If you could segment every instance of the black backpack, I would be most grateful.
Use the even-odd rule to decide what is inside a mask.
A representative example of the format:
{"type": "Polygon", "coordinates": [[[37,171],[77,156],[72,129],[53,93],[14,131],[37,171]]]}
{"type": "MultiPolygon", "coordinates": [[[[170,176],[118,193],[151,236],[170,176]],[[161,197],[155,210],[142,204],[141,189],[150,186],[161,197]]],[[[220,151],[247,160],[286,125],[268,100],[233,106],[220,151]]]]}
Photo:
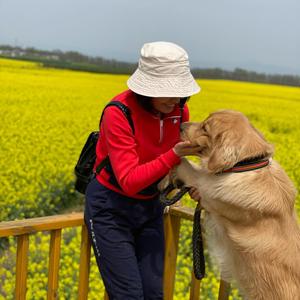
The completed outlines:
{"type": "MultiPolygon", "coordinates": [[[[75,190],[85,195],[86,188],[89,183],[95,176],[97,174],[102,170],[102,168],[109,164],[109,160],[108,156],[97,166],[95,172],[93,171],[96,159],[96,145],[99,138],[99,131],[95,131],[90,133],[77,161],[74,171],[75,175],[75,190]]],[[[127,119],[134,133],[134,127],[133,122],[131,117],[131,113],[128,107],[122,103],[118,101],[110,101],[104,108],[100,120],[100,125],[102,120],[105,109],[110,106],[115,106],[119,108],[123,112],[127,119]]]]}

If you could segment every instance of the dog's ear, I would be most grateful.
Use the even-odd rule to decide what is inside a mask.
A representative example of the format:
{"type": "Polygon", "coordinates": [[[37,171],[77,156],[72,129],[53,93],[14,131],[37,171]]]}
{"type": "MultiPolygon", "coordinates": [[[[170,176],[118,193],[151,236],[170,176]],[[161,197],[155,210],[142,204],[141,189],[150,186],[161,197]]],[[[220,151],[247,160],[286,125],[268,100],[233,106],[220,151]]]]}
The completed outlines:
{"type": "Polygon", "coordinates": [[[237,163],[244,160],[259,157],[271,157],[273,153],[273,146],[266,142],[262,134],[251,125],[248,120],[244,116],[244,121],[242,118],[239,123],[237,120],[233,121],[228,127],[228,122],[224,124],[215,127],[217,130],[216,134],[213,139],[212,150],[208,162],[208,170],[213,173],[217,173],[232,167],[237,163]]]}
{"type": "MultiPolygon", "coordinates": [[[[211,153],[209,157],[208,164],[207,166],[209,171],[213,173],[218,173],[226,169],[232,167],[236,163],[238,159],[238,155],[236,145],[234,145],[234,141],[228,136],[228,132],[225,131],[217,135],[214,139],[211,153]]],[[[238,139],[234,139],[235,141],[238,139]]]]}

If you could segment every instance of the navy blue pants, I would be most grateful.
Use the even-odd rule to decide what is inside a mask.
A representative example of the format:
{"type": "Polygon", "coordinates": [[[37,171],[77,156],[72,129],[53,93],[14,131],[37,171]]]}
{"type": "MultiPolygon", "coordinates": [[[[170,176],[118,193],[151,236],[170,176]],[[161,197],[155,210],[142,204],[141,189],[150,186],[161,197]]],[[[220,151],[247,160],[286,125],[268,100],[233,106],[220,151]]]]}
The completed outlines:
{"type": "Polygon", "coordinates": [[[149,200],[138,200],[127,197],[106,188],[95,179],[88,186],[86,193],[85,220],[92,243],[98,267],[110,300],[145,299],[163,299],[163,290],[162,286],[164,258],[164,239],[163,216],[163,206],[157,197],[149,200]]]}

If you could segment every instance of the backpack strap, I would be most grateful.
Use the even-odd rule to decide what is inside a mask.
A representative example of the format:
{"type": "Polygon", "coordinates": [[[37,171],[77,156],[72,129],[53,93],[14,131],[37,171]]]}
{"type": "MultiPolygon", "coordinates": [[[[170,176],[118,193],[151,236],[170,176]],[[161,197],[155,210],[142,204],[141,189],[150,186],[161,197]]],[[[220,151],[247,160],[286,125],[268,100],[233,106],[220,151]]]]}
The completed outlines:
{"type": "Polygon", "coordinates": [[[102,160],[100,164],[99,163],[95,170],[96,175],[97,174],[101,173],[100,172],[106,165],[110,163],[108,154],[105,158],[105,159],[102,160]]]}
{"type": "MultiPolygon", "coordinates": [[[[99,129],[101,124],[105,110],[107,107],[114,106],[118,107],[120,109],[127,119],[132,130],[132,131],[134,135],[134,126],[133,121],[131,116],[131,112],[129,108],[124,104],[119,101],[115,100],[110,102],[104,107],[104,108],[102,112],[99,124],[99,129]]],[[[106,156],[104,160],[102,160],[100,164],[96,167],[96,174],[100,173],[100,172],[105,166],[109,164],[109,156],[106,156]]]]}
{"type": "Polygon", "coordinates": [[[134,135],[134,126],[133,121],[131,116],[131,112],[129,108],[124,104],[119,101],[115,100],[109,102],[104,108],[102,112],[101,119],[100,117],[99,129],[100,127],[104,113],[104,112],[107,107],[114,106],[118,107],[123,113],[126,117],[132,130],[132,131],[134,135]]]}

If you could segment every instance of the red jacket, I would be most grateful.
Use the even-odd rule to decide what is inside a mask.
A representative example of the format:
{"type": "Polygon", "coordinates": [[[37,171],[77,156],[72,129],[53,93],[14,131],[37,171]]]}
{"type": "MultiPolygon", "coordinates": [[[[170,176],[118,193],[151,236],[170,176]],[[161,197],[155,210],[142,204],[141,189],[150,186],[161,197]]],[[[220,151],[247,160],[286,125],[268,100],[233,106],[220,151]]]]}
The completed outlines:
{"type": "MultiPolygon", "coordinates": [[[[172,167],[180,162],[180,158],[175,154],[172,148],[179,140],[180,110],[179,106],[176,106],[173,112],[165,115],[162,119],[152,113],[148,112],[137,103],[135,95],[132,91],[128,90],[113,98],[123,103],[130,109],[132,118],[134,125],[134,134],[131,128],[128,121],[119,108],[112,106],[106,109],[101,123],[100,132],[100,138],[97,144],[96,151],[97,157],[95,167],[108,155],[116,178],[121,188],[121,190],[109,182],[110,175],[105,168],[97,175],[97,180],[106,187],[127,196],[140,199],[145,199],[151,196],[137,194],[142,190],[166,175],[172,167]]],[[[182,118],[183,122],[188,121],[189,115],[187,106],[185,105],[182,118]]]]}

